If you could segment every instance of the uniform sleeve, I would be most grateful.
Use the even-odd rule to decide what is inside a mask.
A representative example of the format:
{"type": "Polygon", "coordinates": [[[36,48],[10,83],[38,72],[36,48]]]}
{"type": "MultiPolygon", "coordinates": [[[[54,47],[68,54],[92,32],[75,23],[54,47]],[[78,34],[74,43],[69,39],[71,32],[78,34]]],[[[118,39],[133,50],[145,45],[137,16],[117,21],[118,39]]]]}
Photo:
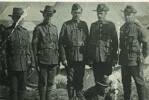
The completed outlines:
{"type": "Polygon", "coordinates": [[[60,57],[60,61],[62,61],[66,60],[65,47],[64,41],[65,39],[66,29],[66,25],[64,23],[63,26],[62,26],[59,38],[59,51],[60,57]]]}
{"type": "Polygon", "coordinates": [[[87,58],[87,62],[88,64],[92,64],[93,62],[91,58],[92,55],[90,54],[91,52],[90,53],[91,46],[90,48],[90,43],[92,39],[93,31],[94,30],[93,27],[94,29],[93,24],[91,24],[90,29],[90,31],[87,42],[87,52],[86,56],[87,58]]]}
{"type": "Polygon", "coordinates": [[[34,58],[36,64],[37,62],[37,50],[39,38],[39,31],[37,27],[36,27],[33,32],[32,43],[32,47],[34,58]]]}
{"type": "Polygon", "coordinates": [[[93,30],[93,25],[92,23],[90,29],[90,33],[89,42],[92,36],[94,31],[93,30]]]}
{"type": "Polygon", "coordinates": [[[5,48],[1,48],[1,56],[2,60],[1,58],[2,69],[7,69],[8,67],[7,66],[6,55],[5,48]]]}
{"type": "Polygon", "coordinates": [[[139,40],[142,44],[142,51],[144,58],[148,56],[149,52],[149,45],[147,40],[148,36],[145,30],[147,30],[145,28],[141,27],[140,26],[138,30],[139,36],[139,40]]]}
{"type": "Polygon", "coordinates": [[[59,41],[59,39],[57,27],[55,27],[56,35],[56,40],[57,50],[59,50],[59,45],[58,47],[59,41]]]}
{"type": "Polygon", "coordinates": [[[35,65],[35,63],[33,51],[31,43],[29,43],[29,51],[30,55],[29,58],[30,56],[31,66],[34,67],[35,65]]]}
{"type": "Polygon", "coordinates": [[[2,61],[2,67],[3,69],[7,69],[8,68],[7,63],[6,51],[7,49],[7,42],[4,41],[6,40],[8,36],[7,37],[8,34],[7,27],[4,32],[3,30],[2,41],[1,43],[3,43],[3,45],[1,45],[1,54],[3,55],[1,55],[3,59],[2,59],[1,63],[2,61]],[[7,35],[6,36],[6,34],[7,34],[7,35]],[[5,43],[4,44],[4,42],[5,42],[5,43]]]}
{"type": "Polygon", "coordinates": [[[86,35],[85,44],[86,46],[89,40],[89,32],[88,27],[86,21],[84,25],[85,27],[85,33],[86,35]]]}
{"type": "Polygon", "coordinates": [[[30,37],[31,39],[30,35],[28,35],[30,34],[27,30],[26,34],[28,34],[27,37],[28,36],[27,40],[28,38],[27,51],[27,55],[28,63],[31,64],[32,67],[35,66],[34,62],[34,58],[32,48],[30,41],[30,37]]]}
{"type": "Polygon", "coordinates": [[[83,28],[84,34],[83,38],[84,37],[83,41],[84,39],[84,46],[82,50],[83,50],[84,56],[84,61],[87,62],[88,62],[87,59],[88,61],[87,57],[88,57],[87,53],[88,55],[87,51],[88,47],[87,49],[89,38],[89,32],[88,27],[86,22],[83,22],[83,26],[82,24],[83,28]]]}
{"type": "Polygon", "coordinates": [[[123,45],[121,41],[124,41],[123,33],[122,26],[120,29],[120,34],[119,43],[119,47],[121,50],[123,45]]]}
{"type": "Polygon", "coordinates": [[[114,60],[118,60],[118,53],[117,55],[118,47],[118,38],[116,28],[114,24],[113,24],[112,28],[113,26],[112,31],[112,50],[113,58],[114,60]]]}

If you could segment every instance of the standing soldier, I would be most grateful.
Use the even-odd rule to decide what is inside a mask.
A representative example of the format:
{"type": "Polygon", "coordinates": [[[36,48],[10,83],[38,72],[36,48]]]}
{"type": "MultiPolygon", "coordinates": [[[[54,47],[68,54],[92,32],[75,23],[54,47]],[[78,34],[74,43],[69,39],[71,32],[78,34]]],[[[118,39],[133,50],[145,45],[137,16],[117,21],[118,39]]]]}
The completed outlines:
{"type": "Polygon", "coordinates": [[[56,72],[57,66],[59,62],[58,57],[58,31],[56,26],[51,23],[51,18],[56,11],[54,8],[54,7],[46,5],[44,11],[41,11],[42,14],[44,19],[43,18],[43,22],[36,26],[33,33],[33,39],[32,41],[34,56],[36,64],[39,74],[39,88],[40,100],[52,100],[51,97],[51,92],[53,88],[52,88],[54,84],[54,78],[56,74],[56,72]]]}
{"type": "Polygon", "coordinates": [[[88,59],[90,63],[93,67],[93,71],[95,79],[95,86],[91,87],[87,92],[86,90],[85,96],[88,98],[93,97],[91,96],[103,95],[105,94],[104,90],[105,92],[106,87],[108,87],[109,80],[108,77],[112,72],[112,65],[116,64],[117,60],[117,56],[118,42],[117,34],[115,26],[113,22],[109,21],[108,22],[105,18],[109,9],[105,4],[98,4],[97,9],[94,11],[97,11],[98,21],[95,22],[91,24],[89,41],[88,44],[88,59]]]}
{"type": "Polygon", "coordinates": [[[3,37],[5,29],[5,26],[1,24],[0,27],[0,76],[2,74],[2,70],[4,67],[2,64],[4,59],[3,58],[3,54],[4,50],[1,46],[1,45],[3,41],[3,37]]]}
{"type": "Polygon", "coordinates": [[[13,8],[13,14],[8,16],[10,16],[12,18],[13,22],[12,26],[8,27],[5,32],[5,39],[7,40],[6,45],[6,56],[7,66],[9,66],[5,69],[8,70],[8,74],[10,83],[10,96],[9,100],[24,100],[25,96],[26,86],[26,81],[27,67],[28,63],[26,62],[29,62],[27,58],[31,55],[30,44],[29,39],[29,37],[30,39],[28,30],[23,27],[21,23],[17,24],[24,12],[22,8],[13,8]]]}
{"type": "MultiPolygon", "coordinates": [[[[0,79],[0,82],[2,82],[3,83],[5,80],[3,80],[4,79],[4,73],[5,73],[5,76],[7,73],[5,73],[6,70],[5,70],[7,66],[6,66],[6,60],[5,57],[6,55],[5,55],[5,48],[4,47],[2,47],[2,43],[3,43],[4,31],[5,31],[5,26],[3,25],[2,24],[0,25],[0,78],[2,78],[0,79]]],[[[5,77],[6,77],[6,76],[5,77]]],[[[1,84],[1,83],[0,83],[1,84]]]]}
{"type": "Polygon", "coordinates": [[[71,20],[64,22],[64,23],[61,30],[60,37],[60,60],[61,60],[63,65],[65,65],[67,74],[67,85],[69,100],[72,100],[74,96],[75,90],[76,92],[76,96],[82,100],[84,100],[84,97],[82,93],[83,85],[83,80],[85,68],[85,60],[86,46],[88,35],[88,29],[87,25],[85,21],[80,20],[80,17],[82,13],[82,9],[83,10],[79,4],[76,3],[72,5],[72,11],[71,9],[72,18],[71,20]]]}
{"type": "Polygon", "coordinates": [[[144,95],[144,89],[145,85],[143,75],[142,57],[142,52],[144,57],[148,56],[147,55],[147,42],[144,41],[144,34],[143,34],[141,26],[137,23],[136,24],[135,18],[135,14],[137,13],[136,9],[131,6],[128,5],[124,10],[124,14],[125,20],[126,21],[122,26],[120,29],[120,55],[119,62],[122,66],[122,79],[124,94],[124,100],[130,100],[131,90],[131,75],[134,79],[136,84],[139,100],[145,100],[144,95]]]}

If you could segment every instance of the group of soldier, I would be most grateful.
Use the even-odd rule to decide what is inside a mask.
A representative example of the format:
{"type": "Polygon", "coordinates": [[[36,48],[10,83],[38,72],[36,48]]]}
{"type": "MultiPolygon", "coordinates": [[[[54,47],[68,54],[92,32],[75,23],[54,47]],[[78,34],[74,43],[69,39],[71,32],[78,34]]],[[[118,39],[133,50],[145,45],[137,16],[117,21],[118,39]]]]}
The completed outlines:
{"type": "Polygon", "coordinates": [[[43,22],[36,26],[33,32],[32,43],[29,42],[30,37],[27,29],[22,26],[22,22],[17,23],[24,12],[22,8],[13,8],[13,14],[8,16],[12,17],[13,22],[12,26],[9,27],[4,30],[3,40],[1,43],[4,48],[2,50],[3,58],[7,59],[1,62],[6,62],[7,66],[3,67],[4,72],[9,75],[9,88],[10,86],[9,99],[12,100],[24,100],[25,96],[26,86],[27,66],[29,65],[37,70],[39,74],[39,81],[38,85],[39,89],[40,100],[52,100],[51,97],[52,87],[54,83],[54,78],[56,74],[57,66],[58,68],[60,62],[64,65],[67,75],[67,84],[68,96],[69,100],[73,100],[75,94],[80,100],[91,100],[90,97],[98,95],[105,96],[105,89],[109,86],[110,82],[109,77],[112,73],[112,67],[118,63],[118,57],[119,59],[119,64],[122,65],[122,79],[124,94],[124,100],[130,100],[131,90],[131,77],[133,77],[135,81],[137,89],[138,95],[139,100],[145,100],[144,95],[145,84],[143,74],[142,60],[147,56],[148,52],[147,42],[144,35],[142,28],[135,20],[135,16],[137,12],[133,6],[128,5],[123,11],[125,19],[125,22],[120,29],[120,42],[118,46],[118,38],[116,28],[114,23],[110,21],[106,20],[106,16],[109,10],[110,10],[107,5],[102,3],[97,5],[97,10],[93,10],[97,12],[98,21],[91,24],[90,33],[86,22],[81,20],[80,18],[83,11],[82,7],[78,3],[73,4],[71,9],[72,19],[69,20],[63,23],[59,37],[58,35],[58,31],[56,26],[51,23],[51,19],[56,11],[53,6],[45,6],[44,10],[39,11],[43,14],[43,22]],[[95,86],[91,87],[87,91],[83,92],[83,79],[85,71],[85,65],[88,65],[92,67],[95,80],[95,86]],[[120,48],[120,54],[118,54],[118,47],[120,48]]]}

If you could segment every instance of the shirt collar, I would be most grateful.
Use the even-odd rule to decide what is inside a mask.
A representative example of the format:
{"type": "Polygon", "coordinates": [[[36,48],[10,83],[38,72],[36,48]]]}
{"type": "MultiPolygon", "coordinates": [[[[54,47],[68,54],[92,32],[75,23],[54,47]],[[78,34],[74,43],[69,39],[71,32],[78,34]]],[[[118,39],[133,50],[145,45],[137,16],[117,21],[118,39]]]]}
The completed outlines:
{"type": "Polygon", "coordinates": [[[44,22],[41,24],[46,25],[47,25],[51,27],[52,25],[51,21],[50,23],[46,23],[44,22]]]}
{"type": "Polygon", "coordinates": [[[105,24],[106,22],[106,20],[100,21],[99,19],[98,22],[100,24],[105,24]]]}
{"type": "Polygon", "coordinates": [[[78,23],[80,22],[80,19],[77,20],[72,18],[72,21],[78,23]]]}

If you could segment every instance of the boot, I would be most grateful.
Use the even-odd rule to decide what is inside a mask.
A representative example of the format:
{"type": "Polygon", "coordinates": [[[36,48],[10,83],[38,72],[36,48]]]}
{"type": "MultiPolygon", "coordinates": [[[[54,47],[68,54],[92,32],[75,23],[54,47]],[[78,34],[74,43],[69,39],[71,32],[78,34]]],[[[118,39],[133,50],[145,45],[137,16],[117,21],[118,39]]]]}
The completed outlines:
{"type": "Polygon", "coordinates": [[[71,86],[68,90],[68,94],[69,100],[73,100],[74,96],[74,90],[71,86]]]}
{"type": "Polygon", "coordinates": [[[138,97],[139,99],[137,100],[145,100],[145,86],[139,85],[137,85],[137,89],[138,97]]]}
{"type": "Polygon", "coordinates": [[[85,98],[82,90],[77,90],[76,92],[76,96],[80,99],[78,100],[87,100],[85,98]]]}
{"type": "Polygon", "coordinates": [[[84,92],[84,96],[86,100],[94,100],[98,100],[98,96],[96,95],[98,95],[96,86],[94,86],[88,89],[84,92]],[[96,98],[97,99],[95,99],[95,98],[96,98]]]}

